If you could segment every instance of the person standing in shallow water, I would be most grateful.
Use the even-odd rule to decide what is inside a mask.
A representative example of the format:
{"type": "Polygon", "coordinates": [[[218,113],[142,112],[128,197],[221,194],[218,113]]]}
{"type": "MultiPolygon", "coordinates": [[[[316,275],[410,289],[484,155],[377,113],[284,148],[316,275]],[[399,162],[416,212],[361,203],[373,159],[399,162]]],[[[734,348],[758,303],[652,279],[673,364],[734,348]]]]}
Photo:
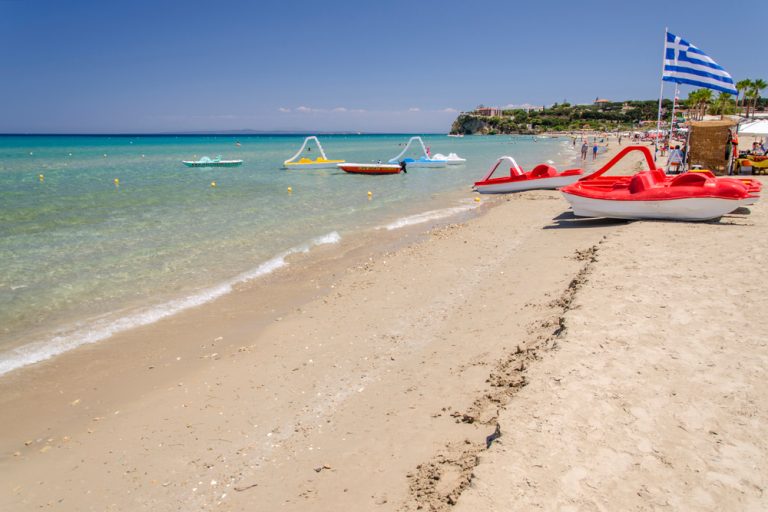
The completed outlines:
{"type": "Polygon", "coordinates": [[[594,159],[595,161],[598,150],[598,145],[596,141],[593,146],[592,155],[593,153],[593,161],[594,159]]]}
{"type": "Polygon", "coordinates": [[[581,147],[581,156],[582,160],[586,160],[587,156],[588,149],[588,145],[586,141],[583,141],[583,143],[581,147]]]}

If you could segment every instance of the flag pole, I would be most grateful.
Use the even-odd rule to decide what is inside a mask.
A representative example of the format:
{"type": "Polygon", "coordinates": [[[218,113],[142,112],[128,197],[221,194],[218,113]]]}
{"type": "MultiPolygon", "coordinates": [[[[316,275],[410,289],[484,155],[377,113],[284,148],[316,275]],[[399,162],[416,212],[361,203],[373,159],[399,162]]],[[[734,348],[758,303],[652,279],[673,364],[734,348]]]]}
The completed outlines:
{"type": "Polygon", "coordinates": [[[660,135],[661,122],[662,112],[662,104],[664,85],[663,74],[664,76],[664,68],[666,56],[666,47],[667,39],[668,27],[665,27],[665,31],[663,48],[662,69],[659,102],[658,107],[657,126],[657,130],[656,137],[654,140],[654,160],[655,162],[658,149],[658,139],[660,135]]]}
{"type": "Polygon", "coordinates": [[[689,171],[690,151],[691,124],[692,123],[688,122],[688,132],[686,138],[686,142],[684,147],[684,151],[685,157],[682,164],[683,169],[687,172],[689,171]]]}
{"type": "Polygon", "coordinates": [[[673,99],[673,106],[671,115],[670,126],[670,130],[669,134],[670,142],[671,144],[671,140],[673,132],[673,128],[675,117],[675,113],[676,109],[679,90],[679,84],[675,82],[675,89],[673,99]]]}

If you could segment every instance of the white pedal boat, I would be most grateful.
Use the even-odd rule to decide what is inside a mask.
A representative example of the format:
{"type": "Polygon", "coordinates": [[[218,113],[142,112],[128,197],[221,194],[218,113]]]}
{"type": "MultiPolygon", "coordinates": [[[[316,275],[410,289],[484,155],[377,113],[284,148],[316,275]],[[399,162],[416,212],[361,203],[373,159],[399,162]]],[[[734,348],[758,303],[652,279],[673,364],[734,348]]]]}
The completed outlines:
{"type": "Polygon", "coordinates": [[[436,153],[432,158],[436,160],[445,160],[447,163],[447,165],[461,165],[466,163],[466,159],[458,156],[456,153],[450,153],[447,156],[440,153],[436,153]]]}

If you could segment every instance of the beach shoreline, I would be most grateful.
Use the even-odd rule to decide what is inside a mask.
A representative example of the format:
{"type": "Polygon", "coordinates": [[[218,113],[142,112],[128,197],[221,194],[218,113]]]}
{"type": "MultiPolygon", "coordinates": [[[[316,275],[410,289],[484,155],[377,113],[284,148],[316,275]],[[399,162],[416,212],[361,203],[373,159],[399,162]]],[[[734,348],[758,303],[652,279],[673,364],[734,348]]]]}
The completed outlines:
{"type": "MultiPolygon", "coordinates": [[[[453,215],[460,219],[463,213],[477,206],[470,190],[471,180],[485,173],[484,168],[467,177],[466,188],[442,191],[420,199],[417,203],[404,205],[402,212],[391,211],[379,224],[352,227],[333,224],[305,233],[305,237],[284,245],[275,245],[273,253],[261,253],[260,259],[242,261],[240,267],[228,268],[229,273],[220,273],[216,280],[196,280],[192,286],[174,282],[179,292],[162,291],[159,297],[135,295],[122,304],[114,304],[115,309],[102,309],[89,312],[84,306],[71,308],[75,315],[62,312],[61,318],[51,317],[46,321],[38,320],[25,330],[16,325],[7,326],[0,340],[0,378],[5,373],[50,359],[80,346],[106,342],[114,335],[138,327],[148,325],[191,308],[199,307],[263,277],[284,266],[288,258],[294,258],[296,254],[310,254],[327,245],[336,246],[341,239],[344,245],[355,244],[354,240],[367,238],[366,244],[370,244],[373,234],[383,229],[392,230],[419,224],[427,225],[453,215]]],[[[21,294],[34,287],[36,282],[12,274],[4,284],[11,289],[7,302],[19,310],[18,318],[46,318],[46,303],[39,308],[32,304],[26,311],[15,305],[22,302],[14,290],[21,294]]],[[[392,202],[391,190],[384,188],[397,180],[372,180],[363,177],[364,184],[374,191],[367,201],[372,204],[392,202]]],[[[308,191],[294,183],[296,200],[303,201],[306,194],[312,194],[311,183],[319,174],[293,173],[292,180],[309,179],[308,191]]],[[[107,268],[90,268],[85,265],[77,271],[83,275],[129,273],[120,265],[111,265],[107,268]]],[[[577,159],[561,155],[571,153],[570,149],[559,148],[556,164],[567,168],[577,159]]],[[[196,272],[203,275],[206,266],[209,272],[218,270],[217,265],[204,261],[197,261],[196,272]]],[[[53,282],[52,294],[63,288],[80,286],[79,282],[53,282]]],[[[179,263],[171,261],[158,261],[156,265],[168,265],[188,274],[192,271],[177,267],[179,263]]],[[[352,199],[346,199],[345,208],[365,209],[352,199]]],[[[15,253],[11,245],[10,254],[20,261],[25,252],[15,253]]],[[[342,183],[361,182],[347,177],[342,183]]],[[[76,304],[77,296],[72,296],[68,302],[76,304]]],[[[472,166],[460,166],[462,170],[470,170],[472,166]]],[[[256,245],[263,241],[258,239],[249,243],[256,245]]],[[[419,175],[431,174],[417,169],[419,175]]],[[[550,155],[544,150],[542,158],[550,155]]],[[[436,172],[435,177],[439,179],[441,172],[436,172]]],[[[536,144],[528,144],[535,150],[536,144]]],[[[185,265],[195,261],[183,261],[185,265]]],[[[498,149],[508,149],[502,145],[498,149]]]]}
{"type": "MultiPolygon", "coordinates": [[[[242,283],[281,267],[286,254],[302,252],[394,222],[417,222],[427,211],[474,207],[470,190],[471,181],[483,174],[494,155],[513,151],[520,164],[530,165],[537,152],[555,159],[571,152],[558,143],[541,144],[505,137],[469,141],[433,140],[434,149],[445,150],[447,143],[469,158],[470,164],[448,167],[437,172],[419,170],[386,179],[347,175],[337,169],[300,172],[278,170],[275,163],[284,151],[295,150],[290,138],[245,140],[241,147],[227,148],[231,141],[221,138],[154,141],[75,138],[64,144],[57,138],[40,138],[27,148],[24,142],[11,141],[2,178],[5,227],[0,252],[6,259],[5,273],[0,281],[0,374],[83,344],[98,342],[111,335],[214,299],[242,283]],[[175,159],[189,151],[219,151],[232,150],[247,161],[240,170],[188,170],[175,159]]],[[[376,152],[401,149],[395,137],[339,137],[325,142],[348,159],[368,158],[376,152]]],[[[440,216],[452,212],[438,211],[429,215],[440,216]]]]}
{"type": "MultiPolygon", "coordinates": [[[[0,377],[2,438],[0,470],[12,476],[0,486],[0,504],[19,511],[50,503],[61,510],[275,509],[414,509],[458,500],[477,457],[510,398],[523,382],[517,373],[498,373],[505,360],[520,364],[519,353],[533,354],[539,343],[552,341],[572,289],[604,237],[633,228],[626,221],[575,221],[557,191],[541,191],[493,198],[461,217],[381,232],[293,257],[289,266],[201,307],[119,335],[106,343],[82,347],[53,360],[0,377]],[[424,486],[436,474],[441,484],[424,486]],[[467,455],[458,465],[452,456],[467,455]],[[456,447],[471,446],[469,455],[456,447]]],[[[649,223],[655,231],[663,231],[666,223],[649,223]]],[[[595,161],[600,164],[617,148],[595,161]]]]}
{"type": "MultiPolygon", "coordinates": [[[[286,257],[286,265],[256,278],[236,283],[230,291],[214,299],[147,323],[120,330],[96,342],[80,344],[74,348],[0,374],[0,386],[6,399],[35,387],[32,383],[40,381],[54,381],[72,384],[78,381],[77,368],[98,366],[102,379],[110,377],[112,360],[133,361],[132,371],[139,371],[145,366],[150,367],[159,350],[177,353],[177,357],[187,360],[196,356],[196,350],[184,344],[163,342],[158,348],[152,340],[158,337],[167,340],[169,332],[177,325],[188,321],[198,315],[207,319],[216,318],[222,310],[229,311],[240,296],[261,314],[251,327],[257,329],[327,292],[330,280],[370,258],[391,252],[428,237],[431,230],[453,223],[462,222],[481,214],[499,203],[499,196],[481,196],[470,191],[468,183],[466,192],[456,191],[443,194],[428,201],[426,210],[381,225],[373,229],[346,233],[340,242],[313,246],[309,252],[299,251],[286,257]],[[258,296],[263,293],[270,298],[259,302],[258,296]],[[473,196],[482,198],[481,202],[470,202],[473,196]],[[158,325],[159,329],[155,334],[152,329],[158,325]],[[65,375],[56,375],[63,368],[65,375]]],[[[555,163],[564,168],[574,167],[578,161],[578,154],[555,163]]],[[[183,372],[194,372],[200,368],[195,365],[183,365],[183,372]]],[[[225,337],[211,334],[212,339],[225,337]]]]}

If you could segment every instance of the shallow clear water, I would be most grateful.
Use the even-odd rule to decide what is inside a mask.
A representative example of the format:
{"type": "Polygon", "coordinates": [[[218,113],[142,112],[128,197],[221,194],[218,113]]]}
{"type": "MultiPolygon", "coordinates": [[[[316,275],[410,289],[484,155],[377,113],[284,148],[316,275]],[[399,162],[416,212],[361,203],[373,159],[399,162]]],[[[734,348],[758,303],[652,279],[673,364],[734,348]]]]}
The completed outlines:
{"type": "MultiPolygon", "coordinates": [[[[282,265],[285,251],[307,251],[315,244],[332,243],[352,232],[384,226],[395,228],[423,219],[414,216],[435,208],[471,207],[470,193],[463,204],[440,204],[440,198],[470,187],[501,154],[512,154],[524,168],[547,159],[560,161],[570,157],[570,145],[563,139],[542,139],[534,143],[530,137],[466,137],[462,139],[436,135],[423,137],[433,154],[455,152],[468,159],[467,165],[436,169],[412,169],[406,174],[390,176],[355,176],[335,169],[281,171],[281,162],[294,154],[303,141],[303,136],[186,136],[180,137],[0,136],[0,374],[84,343],[97,341],[127,327],[151,321],[226,293],[237,282],[254,278],[282,265]],[[180,160],[219,155],[245,160],[242,166],[231,168],[186,168],[180,160]]],[[[408,135],[338,135],[320,137],[328,157],[363,162],[388,159],[400,152],[408,135]]],[[[319,155],[315,147],[309,156],[319,155]]]]}

